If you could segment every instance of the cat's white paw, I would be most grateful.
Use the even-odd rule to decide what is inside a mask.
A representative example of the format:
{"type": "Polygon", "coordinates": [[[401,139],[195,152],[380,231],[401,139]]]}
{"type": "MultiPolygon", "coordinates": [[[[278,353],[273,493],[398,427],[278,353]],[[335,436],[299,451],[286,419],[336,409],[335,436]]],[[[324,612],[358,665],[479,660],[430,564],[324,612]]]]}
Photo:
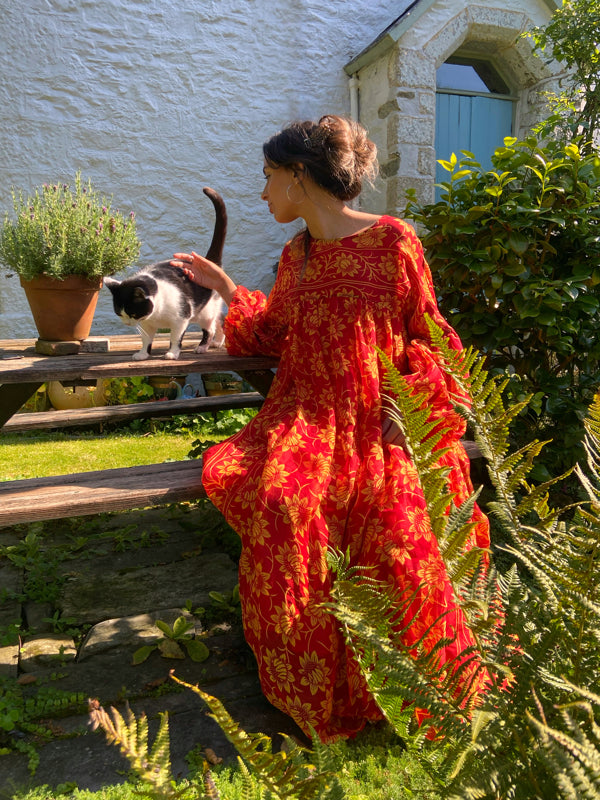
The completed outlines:
{"type": "Polygon", "coordinates": [[[164,358],[170,360],[174,360],[178,359],[180,351],[174,352],[170,350],[166,352],[164,358]]]}
{"type": "Polygon", "coordinates": [[[137,361],[146,360],[150,357],[146,350],[140,350],[133,354],[132,359],[133,360],[137,361]]]}
{"type": "Polygon", "coordinates": [[[195,350],[195,353],[205,353],[209,350],[209,345],[207,344],[203,344],[205,345],[198,345],[195,350]]]}

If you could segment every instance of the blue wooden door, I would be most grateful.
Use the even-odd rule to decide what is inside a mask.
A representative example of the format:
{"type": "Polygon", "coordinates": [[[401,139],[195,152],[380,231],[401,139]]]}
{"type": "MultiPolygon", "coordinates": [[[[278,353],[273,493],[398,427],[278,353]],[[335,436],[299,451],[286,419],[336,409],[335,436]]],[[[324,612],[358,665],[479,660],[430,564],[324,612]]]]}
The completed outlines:
{"type": "MultiPolygon", "coordinates": [[[[445,93],[436,94],[436,159],[448,160],[453,152],[461,159],[461,149],[473,152],[476,159],[486,170],[491,168],[491,156],[496,148],[502,145],[504,137],[512,135],[513,101],[506,99],[501,99],[490,96],[474,96],[445,93]]],[[[436,168],[436,183],[448,180],[449,173],[437,163],[436,168]]],[[[436,188],[436,200],[439,199],[441,189],[436,188]]]]}

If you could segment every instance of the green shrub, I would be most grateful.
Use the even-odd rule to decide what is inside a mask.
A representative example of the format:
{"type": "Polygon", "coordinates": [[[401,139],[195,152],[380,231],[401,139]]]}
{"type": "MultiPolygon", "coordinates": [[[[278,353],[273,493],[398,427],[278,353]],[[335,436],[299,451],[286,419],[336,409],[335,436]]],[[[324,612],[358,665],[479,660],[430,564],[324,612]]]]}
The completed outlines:
{"type": "MultiPolygon", "coordinates": [[[[423,229],[422,237],[439,295],[440,308],[466,345],[473,345],[485,354],[490,371],[509,375],[508,398],[516,402],[531,394],[533,399],[513,427],[518,442],[526,442],[534,437],[555,439],[545,458],[548,464],[570,467],[580,455],[581,423],[599,380],[600,361],[600,159],[596,153],[584,155],[576,143],[541,145],[534,136],[523,141],[508,137],[492,156],[493,169],[485,172],[469,152],[463,151],[463,158],[441,163],[450,175],[439,203],[419,206],[412,195],[405,213],[423,229]]],[[[548,472],[538,467],[538,479],[548,472]]]]}

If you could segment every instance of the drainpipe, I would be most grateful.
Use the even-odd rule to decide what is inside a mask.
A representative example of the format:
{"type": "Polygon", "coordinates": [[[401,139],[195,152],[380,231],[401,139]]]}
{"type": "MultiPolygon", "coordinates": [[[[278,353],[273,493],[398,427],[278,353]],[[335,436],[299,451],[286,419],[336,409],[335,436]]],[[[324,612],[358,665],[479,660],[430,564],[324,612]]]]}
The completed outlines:
{"type": "Polygon", "coordinates": [[[359,87],[360,83],[356,73],[349,78],[350,104],[350,117],[355,121],[359,121],[359,87]]]}
{"type": "MultiPolygon", "coordinates": [[[[351,119],[357,122],[359,121],[359,85],[360,83],[356,72],[349,79],[350,105],[350,115],[351,119]]],[[[360,205],[360,201],[359,198],[355,198],[349,202],[349,206],[353,209],[358,209],[360,205]]]]}

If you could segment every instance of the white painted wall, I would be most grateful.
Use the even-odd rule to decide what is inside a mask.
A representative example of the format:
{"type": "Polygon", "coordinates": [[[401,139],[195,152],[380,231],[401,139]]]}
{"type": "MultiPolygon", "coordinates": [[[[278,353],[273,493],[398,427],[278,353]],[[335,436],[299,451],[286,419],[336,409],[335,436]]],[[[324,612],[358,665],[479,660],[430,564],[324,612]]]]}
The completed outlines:
{"type": "MultiPolygon", "coordinates": [[[[212,207],[200,189],[210,184],[226,198],[230,220],[224,260],[235,281],[268,290],[281,247],[295,229],[274,223],[259,196],[262,186],[262,142],[284,124],[298,118],[315,118],[326,112],[349,113],[349,95],[343,66],[396,18],[404,4],[393,0],[91,0],[0,0],[0,213],[11,207],[11,185],[29,190],[44,182],[70,181],[78,168],[123,211],[135,210],[143,246],[141,263],[166,258],[179,249],[207,249],[213,225],[212,207]]],[[[0,277],[0,338],[36,336],[18,279],[0,277]]],[[[91,334],[127,331],[112,313],[108,290],[103,291],[91,334]]]]}

